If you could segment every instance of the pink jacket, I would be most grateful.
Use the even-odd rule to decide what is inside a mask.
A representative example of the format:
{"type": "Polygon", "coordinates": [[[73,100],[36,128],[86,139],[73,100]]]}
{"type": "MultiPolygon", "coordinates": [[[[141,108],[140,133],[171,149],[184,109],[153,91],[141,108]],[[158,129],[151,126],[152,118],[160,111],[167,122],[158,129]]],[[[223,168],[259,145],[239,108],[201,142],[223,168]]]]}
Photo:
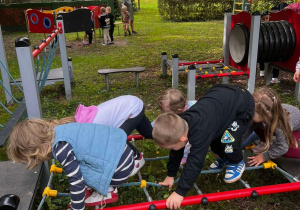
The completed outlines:
{"type": "Polygon", "coordinates": [[[92,123],[98,111],[98,108],[96,106],[92,106],[86,107],[85,106],[80,104],[77,108],[76,112],[75,117],[76,122],[81,123],[92,123]]]}
{"type": "Polygon", "coordinates": [[[290,4],[289,3],[288,8],[295,11],[297,14],[300,14],[300,2],[296,2],[298,3],[290,4]]]}

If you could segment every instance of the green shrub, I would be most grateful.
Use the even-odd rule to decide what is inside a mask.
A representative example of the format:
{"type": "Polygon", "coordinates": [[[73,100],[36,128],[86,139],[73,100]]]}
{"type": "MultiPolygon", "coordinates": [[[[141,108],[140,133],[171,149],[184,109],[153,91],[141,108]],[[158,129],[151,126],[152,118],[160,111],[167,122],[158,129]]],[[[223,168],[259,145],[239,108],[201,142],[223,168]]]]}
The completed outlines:
{"type": "MultiPolygon", "coordinates": [[[[251,7],[251,11],[257,11],[261,12],[266,11],[270,11],[272,7],[276,6],[277,7],[280,2],[279,0],[256,0],[258,1],[254,1],[251,7]]],[[[285,2],[288,4],[294,3],[294,1],[292,0],[286,0],[285,2]]]]}
{"type": "Polygon", "coordinates": [[[119,0],[114,0],[114,11],[115,19],[120,19],[121,17],[121,1],[119,0]]]}
{"type": "Polygon", "coordinates": [[[179,21],[196,21],[201,20],[218,19],[222,19],[224,16],[224,11],[227,9],[231,9],[233,4],[233,0],[184,0],[186,1],[178,0],[158,0],[158,8],[160,14],[164,20],[179,21]]]}

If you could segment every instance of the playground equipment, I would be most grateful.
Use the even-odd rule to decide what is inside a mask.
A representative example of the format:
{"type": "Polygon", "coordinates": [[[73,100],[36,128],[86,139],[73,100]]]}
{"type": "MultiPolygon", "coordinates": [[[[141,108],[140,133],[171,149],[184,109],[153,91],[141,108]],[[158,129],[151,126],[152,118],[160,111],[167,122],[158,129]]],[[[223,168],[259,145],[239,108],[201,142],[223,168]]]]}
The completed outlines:
{"type": "MultiPolygon", "coordinates": [[[[248,197],[257,198],[258,196],[277,193],[288,192],[293,191],[300,190],[300,179],[296,176],[300,176],[300,171],[298,170],[294,176],[290,174],[284,170],[277,166],[278,165],[270,160],[262,165],[254,167],[246,167],[245,171],[264,169],[276,169],[286,177],[292,183],[272,185],[268,186],[256,187],[253,188],[247,183],[241,179],[238,181],[247,189],[243,189],[221,192],[215,193],[203,194],[196,184],[193,185],[198,195],[185,197],[181,205],[182,206],[198,204],[206,205],[212,202],[235,199],[238,198],[248,197]]],[[[147,198],[148,202],[122,206],[116,207],[109,207],[104,209],[110,209],[119,210],[123,209],[140,210],[145,210],[166,209],[166,200],[153,201],[147,190],[147,186],[162,187],[161,185],[143,180],[140,172],[138,172],[139,182],[127,183],[118,186],[118,187],[139,186],[142,188],[147,198]]],[[[55,190],[51,190],[49,186],[51,182],[54,173],[60,173],[63,171],[61,169],[56,167],[54,160],[53,159],[52,164],[50,171],[51,173],[49,181],[48,186],[44,191],[42,200],[37,210],[41,209],[46,197],[67,196],[71,195],[68,193],[60,193],[55,190]]],[[[132,135],[128,136],[127,140],[131,140],[134,144],[135,140],[144,140],[143,136],[139,135],[132,135]]],[[[212,170],[203,170],[200,174],[205,174],[220,173],[224,171],[223,169],[211,171],[212,170]]],[[[145,158],[146,161],[152,161],[157,160],[168,159],[168,155],[164,157],[154,158],[145,158]]],[[[176,184],[178,182],[179,178],[178,177],[175,181],[176,184]]],[[[99,208],[99,206],[95,206],[95,210],[99,208]]],[[[245,154],[245,159],[248,155],[250,154],[245,154]]]]}
{"type": "Polygon", "coordinates": [[[245,1],[247,0],[240,0],[242,1],[234,0],[233,5],[233,14],[236,12],[240,12],[244,11],[245,7],[245,1]]]}
{"type": "MultiPolygon", "coordinates": [[[[202,78],[223,77],[223,83],[228,83],[228,76],[248,75],[247,87],[250,92],[254,92],[256,69],[257,62],[267,62],[268,66],[272,65],[293,72],[300,55],[300,30],[299,15],[293,11],[289,10],[276,13],[271,13],[271,22],[260,24],[260,12],[254,12],[251,17],[249,13],[243,12],[236,15],[232,15],[230,10],[225,11],[224,24],[223,51],[223,59],[215,61],[179,62],[178,55],[172,55],[172,61],[167,60],[167,55],[164,51],[162,54],[162,75],[166,76],[168,66],[172,69],[172,88],[178,88],[178,73],[187,70],[188,74],[188,100],[195,100],[195,89],[196,79],[202,78]],[[222,71],[216,72],[217,67],[215,66],[218,62],[222,68],[228,67],[227,72],[222,71]],[[204,63],[208,65],[207,71],[202,71],[204,63]]],[[[295,98],[300,101],[299,84],[296,84],[295,98]]],[[[271,81],[270,69],[265,70],[265,80],[271,81]]]]}

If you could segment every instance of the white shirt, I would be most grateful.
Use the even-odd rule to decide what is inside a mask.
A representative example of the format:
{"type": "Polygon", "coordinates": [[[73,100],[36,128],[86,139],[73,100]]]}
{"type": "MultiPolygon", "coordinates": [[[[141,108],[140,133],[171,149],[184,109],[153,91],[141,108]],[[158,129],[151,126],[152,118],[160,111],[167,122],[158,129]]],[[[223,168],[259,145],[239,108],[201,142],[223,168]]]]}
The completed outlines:
{"type": "Polygon", "coordinates": [[[120,127],[127,119],[136,117],[143,109],[143,101],[138,98],[138,97],[130,95],[124,95],[126,96],[121,96],[102,103],[96,107],[99,109],[93,121],[93,123],[98,124],[102,124],[116,127],[120,127]]]}

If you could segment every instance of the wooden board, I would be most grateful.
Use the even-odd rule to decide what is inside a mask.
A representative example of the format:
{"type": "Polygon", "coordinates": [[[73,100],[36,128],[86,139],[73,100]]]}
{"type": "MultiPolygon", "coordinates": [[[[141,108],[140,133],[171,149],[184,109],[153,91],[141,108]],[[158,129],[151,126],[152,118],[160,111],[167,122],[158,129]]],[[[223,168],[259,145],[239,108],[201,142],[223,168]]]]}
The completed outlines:
{"type": "Polygon", "coordinates": [[[105,75],[106,74],[114,73],[129,72],[141,72],[145,71],[145,67],[132,67],[132,68],[116,69],[102,69],[98,70],[98,73],[101,74],[105,75]]]}

